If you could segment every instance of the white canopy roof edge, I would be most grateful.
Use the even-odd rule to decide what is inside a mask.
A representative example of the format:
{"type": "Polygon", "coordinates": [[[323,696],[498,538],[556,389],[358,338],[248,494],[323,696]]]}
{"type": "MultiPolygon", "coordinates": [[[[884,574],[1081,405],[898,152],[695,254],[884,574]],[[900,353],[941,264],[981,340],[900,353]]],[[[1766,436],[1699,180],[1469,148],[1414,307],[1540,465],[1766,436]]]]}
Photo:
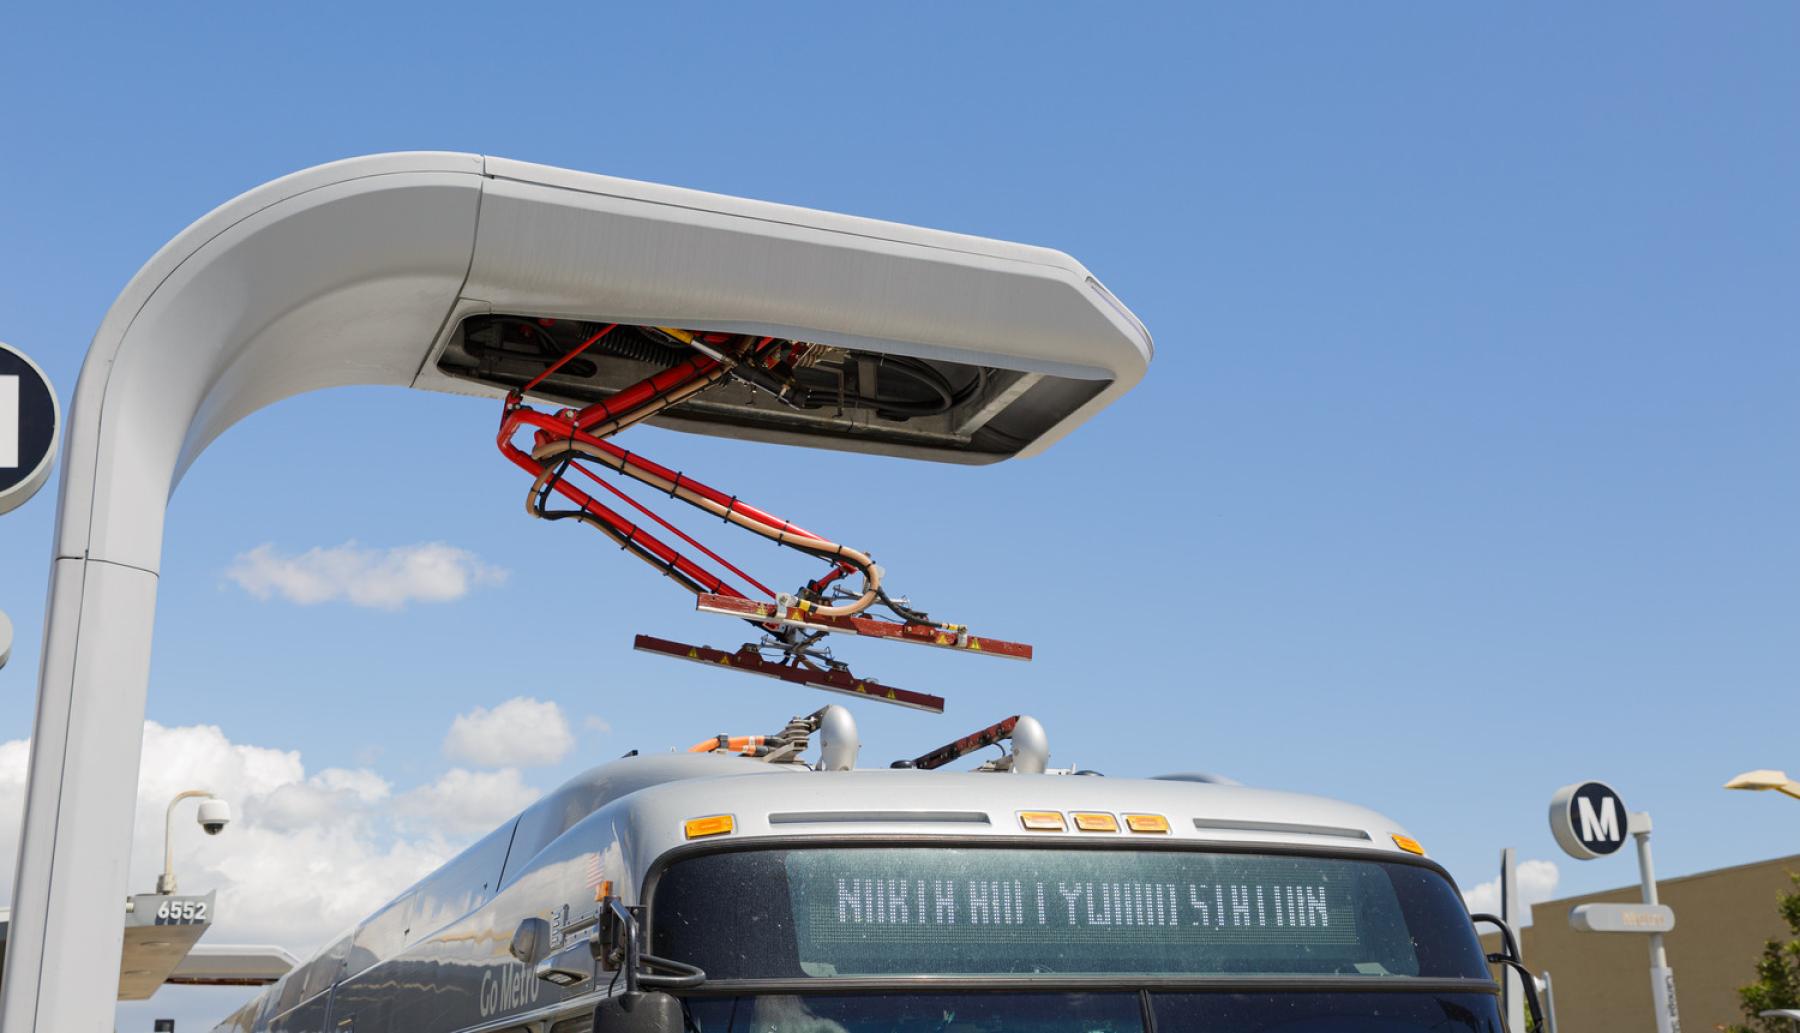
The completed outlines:
{"type": "Polygon", "coordinates": [[[97,331],[70,406],[27,800],[0,1008],[0,1026],[9,1031],[110,1030],[114,995],[95,991],[118,967],[130,840],[165,507],[177,479],[209,443],[239,419],[279,399],[329,386],[390,384],[474,394],[501,392],[440,374],[433,363],[460,319],[486,310],[737,330],[1105,382],[1106,387],[1019,452],[1038,453],[1141,379],[1152,350],[1147,332],[1078,262],[1050,250],[465,154],[407,153],[358,158],[306,170],[254,189],[199,219],[152,258],[121,293],[97,331]]]}

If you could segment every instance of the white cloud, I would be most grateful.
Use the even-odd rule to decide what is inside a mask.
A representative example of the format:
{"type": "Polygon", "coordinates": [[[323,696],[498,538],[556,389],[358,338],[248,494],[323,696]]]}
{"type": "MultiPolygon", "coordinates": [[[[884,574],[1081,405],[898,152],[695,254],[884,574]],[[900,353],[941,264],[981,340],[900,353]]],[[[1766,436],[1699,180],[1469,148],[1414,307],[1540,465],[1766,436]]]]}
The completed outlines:
{"type": "MultiPolygon", "coordinates": [[[[1553,899],[1561,875],[1554,861],[1528,860],[1517,864],[1517,879],[1522,908],[1521,926],[1530,924],[1530,906],[1553,899]]],[[[1501,911],[1501,878],[1497,877],[1464,890],[1465,901],[1470,913],[1486,913],[1499,915],[1501,911]]]]}
{"type": "Polygon", "coordinates": [[[490,710],[480,707],[456,717],[443,743],[443,752],[447,757],[485,768],[514,768],[555,765],[574,747],[574,738],[568,721],[555,701],[541,702],[533,698],[515,697],[490,710]]]}
{"type": "Polygon", "coordinates": [[[392,785],[368,770],[327,769],[303,782],[293,781],[281,784],[263,798],[259,816],[262,825],[281,831],[294,831],[329,821],[333,816],[362,805],[378,803],[389,795],[392,785]]]}
{"type": "Polygon", "coordinates": [[[524,784],[520,772],[513,768],[489,772],[472,772],[458,767],[443,774],[436,782],[410,791],[396,798],[392,808],[396,814],[420,820],[424,826],[458,834],[486,833],[531,803],[541,794],[538,790],[524,784]]]}
{"type": "Polygon", "coordinates": [[[349,542],[331,549],[315,547],[300,555],[279,553],[271,542],[237,555],[225,575],[259,600],[278,596],[303,606],[341,599],[357,606],[397,611],[412,602],[449,602],[464,597],[473,587],[503,583],[509,572],[483,562],[474,553],[438,542],[371,550],[349,542]]]}
{"type": "MultiPolygon", "coordinates": [[[[197,827],[191,802],[178,808],[174,824],[174,864],[183,892],[218,890],[218,919],[207,939],[216,943],[275,943],[303,956],[363,918],[538,797],[539,791],[525,784],[517,770],[478,773],[455,768],[429,784],[397,793],[391,783],[370,769],[327,768],[309,775],[298,752],[231,742],[217,726],[168,727],[146,721],[129,880],[131,892],[150,892],[162,867],[165,808],[176,792],[195,788],[215,791],[230,802],[235,820],[221,835],[208,837],[197,827]]],[[[29,742],[0,742],[0,856],[14,858],[24,797],[29,742]]],[[[10,896],[11,864],[0,867],[0,900],[10,896]]]]}

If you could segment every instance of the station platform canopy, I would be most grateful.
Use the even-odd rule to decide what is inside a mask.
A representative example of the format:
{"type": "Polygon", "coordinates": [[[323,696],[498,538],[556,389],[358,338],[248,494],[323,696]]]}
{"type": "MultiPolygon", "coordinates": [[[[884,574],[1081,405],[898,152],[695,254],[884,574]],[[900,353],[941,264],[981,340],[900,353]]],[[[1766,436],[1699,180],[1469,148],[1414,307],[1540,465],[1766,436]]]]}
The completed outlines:
{"type": "MultiPolygon", "coordinates": [[[[208,945],[197,942],[211,926],[210,919],[177,923],[157,922],[158,905],[174,901],[185,903],[203,900],[211,907],[216,897],[211,892],[201,897],[163,897],[153,894],[135,895],[126,908],[117,1000],[148,1000],[163,985],[261,986],[276,982],[300,962],[286,949],[272,945],[208,945]]],[[[0,971],[3,971],[10,923],[10,909],[0,909],[0,971]]]]}

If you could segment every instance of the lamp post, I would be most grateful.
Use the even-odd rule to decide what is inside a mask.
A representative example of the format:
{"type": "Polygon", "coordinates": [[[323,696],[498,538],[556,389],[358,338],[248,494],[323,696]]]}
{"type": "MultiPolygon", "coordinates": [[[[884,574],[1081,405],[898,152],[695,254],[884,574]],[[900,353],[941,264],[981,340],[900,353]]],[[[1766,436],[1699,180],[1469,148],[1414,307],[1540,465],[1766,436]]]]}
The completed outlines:
{"type": "Polygon", "coordinates": [[[208,835],[217,835],[231,819],[230,809],[227,802],[218,798],[213,792],[204,790],[189,790],[177,794],[168,805],[165,826],[165,869],[158,879],[155,892],[160,895],[171,895],[177,892],[177,879],[172,868],[172,825],[176,806],[181,800],[194,797],[205,798],[199,809],[196,820],[208,835]]]}
{"type": "Polygon", "coordinates": [[[1793,798],[1800,799],[1800,783],[1791,779],[1782,771],[1761,769],[1741,774],[1724,784],[1724,788],[1759,791],[1764,790],[1773,790],[1793,798]]]}

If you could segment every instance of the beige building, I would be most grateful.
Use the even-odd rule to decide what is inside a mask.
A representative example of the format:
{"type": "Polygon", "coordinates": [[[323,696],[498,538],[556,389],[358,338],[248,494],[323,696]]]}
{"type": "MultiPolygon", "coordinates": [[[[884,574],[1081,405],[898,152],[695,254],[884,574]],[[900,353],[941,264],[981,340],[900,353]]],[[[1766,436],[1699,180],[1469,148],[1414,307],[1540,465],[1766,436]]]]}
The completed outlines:
{"type": "MultiPolygon", "coordinates": [[[[1663,937],[1674,976],[1682,1026],[1687,1033],[1711,1033],[1715,1028],[1744,1021],[1735,990],[1755,980],[1754,966],[1767,939],[1786,939],[1789,934],[1776,909],[1778,895],[1795,889],[1787,872],[1800,873],[1800,854],[1687,876],[1658,879],[1659,900],[1676,914],[1676,926],[1663,937]]],[[[1569,924],[1568,911],[1583,903],[1641,903],[1641,888],[1633,886],[1542,903],[1531,908],[1532,924],[1523,930],[1521,948],[1526,965],[1534,972],[1551,974],[1558,1033],[1652,1033],[1654,1029],[1647,934],[1578,932],[1569,924]]],[[[1495,933],[1482,939],[1491,952],[1495,933]]]]}

